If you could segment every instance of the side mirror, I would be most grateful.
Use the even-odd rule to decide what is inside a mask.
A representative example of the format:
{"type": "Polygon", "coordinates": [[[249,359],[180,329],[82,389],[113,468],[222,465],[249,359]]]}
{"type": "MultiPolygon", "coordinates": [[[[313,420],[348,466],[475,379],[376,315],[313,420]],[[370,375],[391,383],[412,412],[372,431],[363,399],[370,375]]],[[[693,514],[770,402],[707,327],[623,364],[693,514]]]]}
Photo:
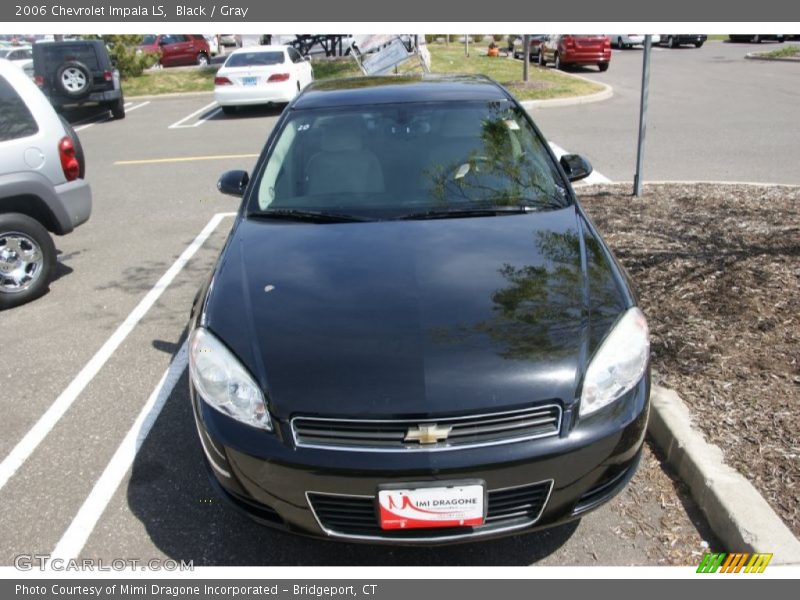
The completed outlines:
{"type": "Polygon", "coordinates": [[[593,169],[591,165],[586,159],[579,155],[573,154],[566,155],[563,155],[560,159],[560,164],[567,176],[570,182],[578,181],[587,177],[592,173],[593,169]]]}
{"type": "Polygon", "coordinates": [[[243,195],[249,182],[249,175],[246,171],[238,170],[232,170],[222,174],[217,183],[217,188],[221,193],[241,198],[243,195]]]}

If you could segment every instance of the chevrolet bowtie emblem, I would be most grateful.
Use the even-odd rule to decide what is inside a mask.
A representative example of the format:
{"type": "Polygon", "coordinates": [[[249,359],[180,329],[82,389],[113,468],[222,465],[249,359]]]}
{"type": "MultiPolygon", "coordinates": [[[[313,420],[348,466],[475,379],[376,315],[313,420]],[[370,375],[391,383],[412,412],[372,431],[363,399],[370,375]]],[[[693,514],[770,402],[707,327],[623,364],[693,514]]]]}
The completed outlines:
{"type": "Polygon", "coordinates": [[[416,441],[422,444],[434,444],[438,442],[446,440],[452,428],[449,426],[443,426],[441,427],[435,424],[427,424],[419,425],[414,428],[409,428],[403,441],[409,442],[416,441]]]}

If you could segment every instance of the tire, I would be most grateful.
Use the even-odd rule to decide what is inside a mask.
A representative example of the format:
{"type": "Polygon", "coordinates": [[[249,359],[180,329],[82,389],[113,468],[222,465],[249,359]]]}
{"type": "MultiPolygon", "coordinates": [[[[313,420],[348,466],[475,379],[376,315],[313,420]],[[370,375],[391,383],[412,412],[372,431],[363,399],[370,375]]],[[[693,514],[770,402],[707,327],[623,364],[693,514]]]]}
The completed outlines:
{"type": "Polygon", "coordinates": [[[672,49],[673,49],[678,47],[677,40],[673,36],[669,36],[667,42],[667,46],[672,49]]]}
{"type": "Polygon", "coordinates": [[[69,97],[75,99],[83,98],[90,93],[92,86],[92,77],[91,72],[86,66],[79,62],[72,61],[64,64],[57,70],[55,80],[55,86],[60,92],[69,97]]]}
{"type": "Polygon", "coordinates": [[[115,102],[111,104],[110,109],[112,115],[114,119],[119,120],[125,118],[125,106],[124,99],[121,95],[120,98],[115,102]]]}
{"type": "Polygon", "coordinates": [[[564,66],[561,62],[560,56],[558,52],[556,52],[554,58],[554,66],[556,70],[563,70],[564,66]]]}
{"type": "Polygon", "coordinates": [[[752,38],[752,42],[755,43],[761,43],[762,41],[762,39],[760,35],[754,35],[752,38]]]}
{"type": "Polygon", "coordinates": [[[701,48],[703,46],[703,42],[701,41],[697,42],[694,43],[694,44],[696,48],[701,48]]]}
{"type": "Polygon", "coordinates": [[[39,222],[25,215],[14,213],[0,214],[0,310],[18,306],[39,297],[46,292],[56,266],[56,251],[54,243],[47,231],[39,222]]]}
{"type": "Polygon", "coordinates": [[[539,50],[538,59],[538,64],[541,68],[545,68],[546,66],[546,61],[544,53],[542,49],[539,50]]]}
{"type": "Polygon", "coordinates": [[[64,117],[59,115],[59,117],[64,127],[68,137],[72,140],[75,150],[76,158],[80,164],[79,178],[83,179],[85,177],[86,165],[85,156],[80,139],[74,129],[64,117]]]}
{"type": "Polygon", "coordinates": [[[599,64],[597,65],[600,72],[604,72],[608,70],[609,66],[609,63],[605,62],[601,63],[597,63],[599,64]]]}
{"type": "Polygon", "coordinates": [[[224,114],[229,116],[235,114],[236,110],[236,106],[222,106],[222,110],[224,114]]]}
{"type": "Polygon", "coordinates": [[[196,61],[196,65],[203,67],[208,66],[209,64],[209,59],[208,57],[205,53],[201,52],[197,54],[196,61]]]}
{"type": "Polygon", "coordinates": [[[618,37],[617,40],[617,46],[619,49],[623,49],[624,47],[624,45],[621,37],[618,37]]]}

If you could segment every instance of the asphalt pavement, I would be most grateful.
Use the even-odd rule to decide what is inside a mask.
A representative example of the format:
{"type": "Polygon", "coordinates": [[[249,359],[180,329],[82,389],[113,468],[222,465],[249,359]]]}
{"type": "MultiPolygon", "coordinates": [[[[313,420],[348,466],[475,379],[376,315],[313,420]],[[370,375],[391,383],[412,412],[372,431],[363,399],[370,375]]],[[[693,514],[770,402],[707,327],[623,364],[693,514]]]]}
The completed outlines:
{"type": "MultiPolygon", "coordinates": [[[[214,565],[267,564],[363,565],[376,564],[657,564],[676,560],[665,548],[677,542],[684,563],[708,536],[692,505],[652,458],[623,494],[603,508],[566,527],[489,543],[460,545],[447,550],[378,548],[305,539],[258,527],[218,501],[207,480],[189,406],[183,344],[191,301],[223,244],[239,202],[216,192],[218,174],[233,168],[251,169],[280,112],[274,108],[252,109],[226,118],[207,95],[130,101],[126,120],[110,121],[84,113],[73,115],[85,149],[95,202],[91,222],[56,242],[60,252],[57,275],[49,293],[35,302],[0,314],[4,359],[0,429],[0,564],[13,564],[15,555],[59,552],[63,556],[130,558],[170,557],[214,565]]],[[[800,83],[791,65],[744,62],[745,46],[710,43],[705,48],[654,52],[652,120],[648,136],[648,178],[761,180],[799,183],[796,109],[800,83]],[[769,113],[749,110],[757,98],[769,98],[769,113]],[[743,151],[752,136],[754,148],[743,151]],[[727,131],[736,122],[739,133],[727,131]]],[[[615,98],[600,104],[533,111],[549,140],[570,151],[584,152],[599,171],[613,180],[630,178],[638,96],[637,72],[642,51],[616,51],[608,73],[584,73],[615,85],[615,98]]]]}
{"type": "MultiPolygon", "coordinates": [[[[652,53],[644,170],[644,181],[685,180],[800,184],[800,70],[797,63],[766,62],[745,59],[746,53],[781,47],[776,43],[751,44],[709,41],[703,47],[685,46],[675,49],[655,47],[652,53]]],[[[603,102],[569,107],[533,109],[532,114],[544,133],[563,147],[586,156],[599,172],[614,181],[632,181],[635,169],[643,54],[641,46],[626,50],[614,49],[609,70],[601,74],[595,67],[576,68],[573,73],[614,86],[614,97],[603,102]]]]}

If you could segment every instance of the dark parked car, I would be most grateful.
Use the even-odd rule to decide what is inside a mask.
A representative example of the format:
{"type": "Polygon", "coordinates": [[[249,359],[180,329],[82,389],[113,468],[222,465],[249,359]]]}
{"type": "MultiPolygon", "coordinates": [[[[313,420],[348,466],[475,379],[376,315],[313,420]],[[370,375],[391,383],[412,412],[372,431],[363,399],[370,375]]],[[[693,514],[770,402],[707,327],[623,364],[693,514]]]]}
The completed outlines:
{"type": "Polygon", "coordinates": [[[670,48],[676,48],[682,45],[693,45],[699,49],[707,40],[707,35],[695,34],[660,34],[660,38],[659,45],[665,45],[670,48]]]}
{"type": "Polygon", "coordinates": [[[539,48],[538,61],[539,65],[543,67],[552,62],[557,70],[570,66],[581,66],[596,65],[601,72],[608,69],[611,58],[611,45],[610,38],[605,35],[549,35],[541,44],[539,48]]]}
{"type": "Polygon", "coordinates": [[[283,112],[250,177],[243,171],[226,172],[217,183],[221,191],[244,199],[219,261],[195,299],[190,326],[190,394],[197,427],[211,477],[221,495],[259,522],[308,535],[387,543],[440,543],[526,531],[575,519],[609,500],[625,486],[636,470],[647,425],[650,381],[648,327],[620,268],[574,195],[570,182],[588,176],[592,166],[575,154],[557,160],[528,114],[505,89],[483,77],[405,77],[334,80],[310,85],[283,112]]]}
{"type": "Polygon", "coordinates": [[[729,40],[732,42],[745,42],[760,43],[763,41],[776,41],[780,43],[784,42],[787,36],[782,34],[729,34],[729,40]]]}
{"type": "Polygon", "coordinates": [[[160,54],[159,65],[165,67],[187,65],[196,65],[205,66],[209,64],[211,54],[208,42],[203,35],[166,34],[168,35],[145,35],[140,46],[142,51],[160,54]]]}
{"type": "Polygon", "coordinates": [[[77,40],[58,42],[38,42],[33,45],[33,64],[34,80],[56,109],[78,106],[86,104],[96,104],[109,110],[117,120],[125,117],[124,99],[119,73],[112,63],[106,47],[101,40],[77,40]]]}

